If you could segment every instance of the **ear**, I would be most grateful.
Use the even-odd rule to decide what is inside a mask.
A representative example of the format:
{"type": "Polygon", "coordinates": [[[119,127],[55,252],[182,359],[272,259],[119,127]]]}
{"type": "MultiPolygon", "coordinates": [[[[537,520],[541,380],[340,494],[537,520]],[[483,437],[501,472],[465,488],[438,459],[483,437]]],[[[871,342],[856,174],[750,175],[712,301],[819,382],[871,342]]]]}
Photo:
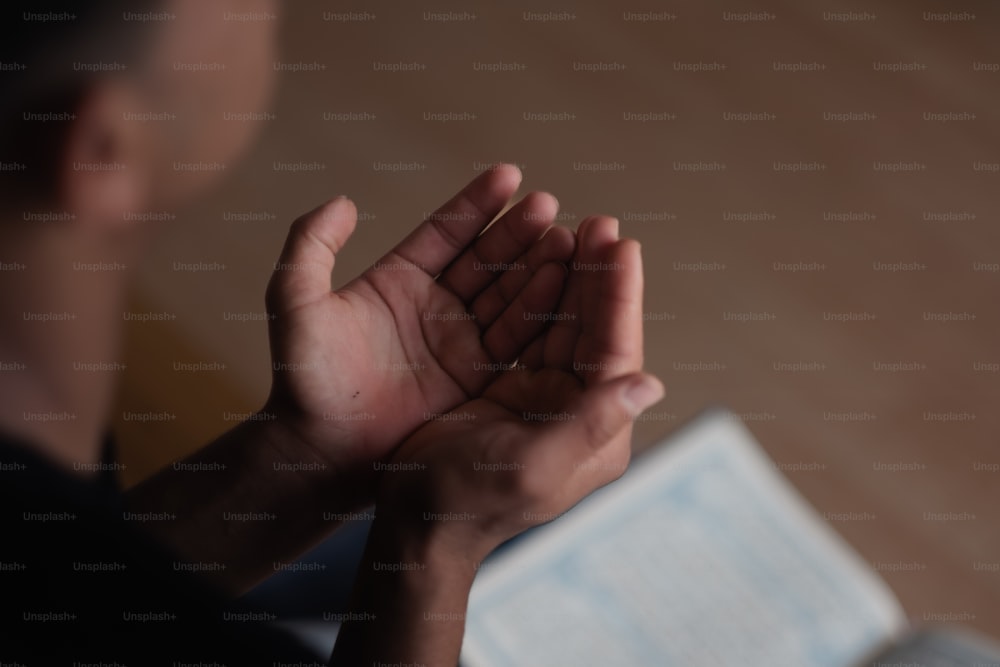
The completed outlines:
{"type": "Polygon", "coordinates": [[[125,213],[140,210],[147,202],[151,156],[146,124],[133,119],[133,112],[140,108],[137,95],[123,82],[102,81],[94,84],[84,91],[74,109],[73,116],[59,151],[57,189],[57,195],[63,206],[83,224],[106,227],[119,227],[127,225],[125,213]]]}

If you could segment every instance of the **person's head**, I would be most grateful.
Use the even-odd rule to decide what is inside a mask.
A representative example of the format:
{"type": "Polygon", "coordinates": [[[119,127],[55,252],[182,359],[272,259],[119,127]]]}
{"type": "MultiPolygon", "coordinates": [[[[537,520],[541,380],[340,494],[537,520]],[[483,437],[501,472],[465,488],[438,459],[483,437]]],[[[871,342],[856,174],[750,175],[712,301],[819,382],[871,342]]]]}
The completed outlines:
{"type": "Polygon", "coordinates": [[[259,124],[247,119],[266,105],[272,85],[277,8],[274,0],[89,0],[77,8],[53,11],[51,3],[5,0],[0,11],[0,212],[5,217],[31,211],[68,212],[83,224],[113,225],[132,217],[125,215],[176,202],[214,180],[247,147],[259,124]]]}

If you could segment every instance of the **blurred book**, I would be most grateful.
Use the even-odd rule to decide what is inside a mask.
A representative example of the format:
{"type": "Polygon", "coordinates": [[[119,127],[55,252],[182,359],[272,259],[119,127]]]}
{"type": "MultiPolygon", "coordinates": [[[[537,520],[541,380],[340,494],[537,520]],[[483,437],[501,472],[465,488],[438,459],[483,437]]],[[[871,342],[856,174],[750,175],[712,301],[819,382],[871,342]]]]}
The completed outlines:
{"type": "Polygon", "coordinates": [[[593,494],[557,521],[534,530],[484,563],[472,590],[461,664],[465,667],[579,667],[615,665],[669,667],[850,667],[860,665],[883,667],[1000,667],[1000,645],[974,632],[912,627],[890,589],[784,478],[737,417],[724,410],[712,408],[636,460],[623,479],[593,494]]]}

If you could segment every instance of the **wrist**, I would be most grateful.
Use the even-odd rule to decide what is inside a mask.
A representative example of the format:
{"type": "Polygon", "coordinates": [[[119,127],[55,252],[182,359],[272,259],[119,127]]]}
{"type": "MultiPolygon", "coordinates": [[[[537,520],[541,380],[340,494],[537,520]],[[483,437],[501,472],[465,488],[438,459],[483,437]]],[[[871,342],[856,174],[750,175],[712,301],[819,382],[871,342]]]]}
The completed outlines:
{"type": "Polygon", "coordinates": [[[357,509],[370,504],[370,492],[360,486],[358,475],[337,461],[326,451],[340,448],[340,443],[330,442],[319,443],[301,423],[299,419],[269,402],[244,425],[258,430],[271,462],[272,472],[295,477],[300,484],[309,489],[322,504],[337,511],[357,509]]]}
{"type": "Polygon", "coordinates": [[[355,581],[352,608],[358,620],[347,621],[341,628],[330,664],[343,665],[406,663],[411,664],[457,664],[465,623],[468,600],[476,569],[453,555],[433,538],[433,533],[414,532],[389,520],[385,514],[378,514],[369,534],[364,559],[355,581]]]}
{"type": "Polygon", "coordinates": [[[387,488],[387,483],[396,473],[385,473],[375,508],[376,518],[372,530],[370,541],[384,548],[396,548],[427,564],[428,568],[465,573],[471,580],[481,563],[499,543],[491,538],[480,525],[483,517],[472,511],[447,511],[436,508],[438,504],[430,495],[419,491],[424,486],[421,482],[410,492],[387,488]]]}
{"type": "Polygon", "coordinates": [[[444,579],[470,588],[481,560],[477,553],[461,545],[448,530],[434,524],[416,525],[409,521],[403,522],[398,521],[378,507],[368,540],[370,565],[373,570],[389,571],[395,569],[386,565],[398,564],[397,571],[419,574],[412,579],[439,582],[444,579]]]}

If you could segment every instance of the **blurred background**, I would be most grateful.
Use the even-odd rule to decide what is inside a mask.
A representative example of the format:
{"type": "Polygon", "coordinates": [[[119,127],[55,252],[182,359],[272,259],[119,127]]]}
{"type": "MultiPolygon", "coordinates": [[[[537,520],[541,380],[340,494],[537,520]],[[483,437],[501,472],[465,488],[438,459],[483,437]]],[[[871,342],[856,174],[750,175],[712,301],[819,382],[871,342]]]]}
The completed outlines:
{"type": "Polygon", "coordinates": [[[171,314],[175,319],[128,323],[128,363],[116,424],[128,485],[203,444],[261,406],[270,383],[262,293],[292,219],[338,193],[353,197],[362,215],[358,230],[336,263],[335,286],[356,275],[479,171],[501,159],[521,165],[524,190],[548,189],[562,202],[559,223],[574,227],[590,212],[619,216],[622,233],[641,240],[646,261],[646,367],[665,381],[669,396],[639,421],[634,446],[643,450],[707,405],[722,403],[741,415],[783,473],[888,582],[916,621],[957,621],[1000,636],[1000,247],[1000,54],[998,5],[988,2],[765,3],[625,2],[439,2],[430,7],[368,0],[329,2],[298,0],[284,8],[278,89],[270,114],[230,109],[232,122],[260,124],[261,137],[243,162],[226,165],[226,182],[192,207],[170,211],[136,285],[132,311],[171,314]],[[128,411],[169,411],[172,421],[140,423],[122,418],[128,411]]]}

